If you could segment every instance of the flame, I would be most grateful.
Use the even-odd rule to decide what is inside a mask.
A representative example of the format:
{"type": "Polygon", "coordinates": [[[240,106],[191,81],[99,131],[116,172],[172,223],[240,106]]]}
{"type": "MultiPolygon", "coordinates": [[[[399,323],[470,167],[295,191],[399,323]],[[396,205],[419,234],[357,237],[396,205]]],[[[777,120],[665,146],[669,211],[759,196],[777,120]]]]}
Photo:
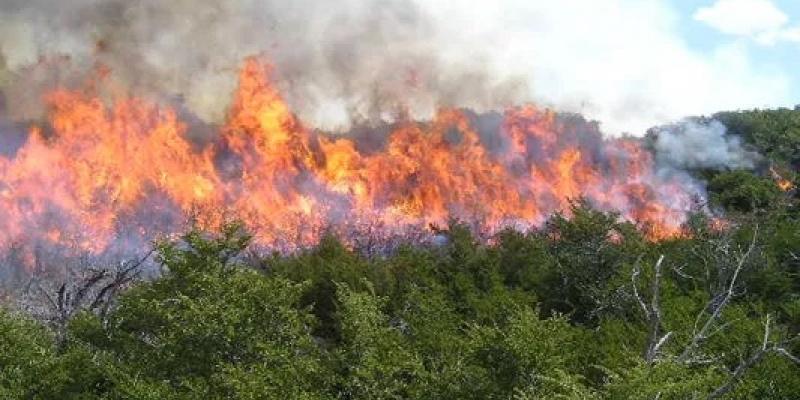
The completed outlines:
{"type": "Polygon", "coordinates": [[[770,167],[770,172],[776,184],[782,191],[787,192],[793,190],[795,186],[791,180],[787,179],[781,174],[776,171],[774,167],[770,167]]]}
{"type": "Polygon", "coordinates": [[[455,218],[470,222],[481,232],[490,233],[507,226],[527,228],[540,225],[552,212],[568,210],[570,199],[585,197],[600,209],[619,211],[623,218],[650,226],[649,234],[656,239],[678,235],[694,194],[687,187],[656,174],[652,157],[635,139],[603,139],[597,131],[577,128],[559,119],[553,112],[528,106],[507,109],[491,139],[498,143],[489,146],[468,112],[442,108],[430,122],[399,121],[380,150],[367,150],[354,138],[317,133],[307,128],[292,112],[271,80],[271,67],[256,57],[245,60],[226,122],[217,138],[202,146],[187,139],[187,126],[173,110],[136,98],[118,97],[111,106],[86,92],[57,90],[46,96],[50,123],[31,128],[27,142],[11,157],[0,156],[0,248],[20,243],[56,243],[99,254],[113,247],[139,246],[159,234],[178,232],[190,216],[205,216],[198,223],[210,225],[220,222],[222,213],[232,212],[248,224],[260,245],[288,250],[314,244],[326,228],[344,231],[366,223],[381,232],[371,232],[384,238],[414,227],[421,229],[455,218]]]}

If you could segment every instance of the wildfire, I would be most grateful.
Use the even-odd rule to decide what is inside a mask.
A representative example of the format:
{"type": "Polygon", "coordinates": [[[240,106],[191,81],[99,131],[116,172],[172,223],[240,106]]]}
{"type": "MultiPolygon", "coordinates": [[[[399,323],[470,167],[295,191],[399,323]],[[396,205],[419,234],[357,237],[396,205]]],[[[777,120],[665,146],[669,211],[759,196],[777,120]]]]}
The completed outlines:
{"type": "Polygon", "coordinates": [[[675,236],[693,202],[691,189],[656,174],[651,155],[631,139],[605,139],[595,130],[569,124],[550,112],[527,106],[508,109],[490,136],[478,129],[475,116],[462,110],[443,109],[429,122],[401,121],[385,139],[382,149],[368,149],[357,139],[313,132],[294,115],[273,84],[269,66],[256,57],[245,60],[227,120],[216,139],[201,146],[187,138],[188,127],[174,111],[137,98],[119,98],[110,106],[85,92],[58,90],[46,96],[50,123],[32,128],[26,143],[11,157],[0,156],[0,246],[7,247],[21,243],[56,243],[98,253],[120,246],[139,246],[158,234],[177,232],[190,216],[201,216],[200,224],[216,224],[224,212],[232,212],[252,228],[260,245],[287,250],[314,244],[327,228],[345,232],[367,224],[386,237],[413,227],[424,229],[431,224],[444,224],[453,217],[470,223],[484,234],[506,226],[537,227],[553,212],[567,209],[570,199],[585,197],[599,209],[619,211],[623,218],[650,226],[653,238],[675,236]]]}
{"type": "Polygon", "coordinates": [[[770,172],[776,184],[782,191],[787,192],[794,189],[794,185],[791,180],[787,179],[782,175],[776,171],[774,167],[770,167],[770,172]]]}

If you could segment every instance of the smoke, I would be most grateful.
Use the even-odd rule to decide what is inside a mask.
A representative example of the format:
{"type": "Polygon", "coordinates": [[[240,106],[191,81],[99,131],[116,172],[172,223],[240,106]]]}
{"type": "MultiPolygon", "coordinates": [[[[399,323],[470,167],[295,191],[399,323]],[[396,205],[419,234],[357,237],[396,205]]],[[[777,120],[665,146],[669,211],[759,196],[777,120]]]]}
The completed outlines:
{"type": "Polygon", "coordinates": [[[628,133],[639,136],[652,126],[667,123],[689,115],[711,114],[720,110],[793,106],[791,73],[777,66],[767,65],[740,41],[727,42],[716,37],[703,38],[707,45],[702,48],[688,40],[686,29],[694,21],[689,21],[684,8],[700,2],[687,2],[679,7],[670,0],[571,0],[549,1],[499,0],[478,2],[427,0],[425,4],[437,17],[438,25],[451,31],[449,35],[458,41],[450,46],[468,51],[487,48],[492,59],[502,71],[514,71],[526,77],[536,103],[550,106],[561,111],[577,112],[603,123],[603,131],[611,134],[628,133]]]}
{"type": "MultiPolygon", "coordinates": [[[[674,235],[703,188],[684,168],[748,168],[755,159],[717,123],[688,123],[662,130],[655,142],[656,168],[637,140],[604,137],[598,124],[572,113],[577,112],[606,121],[612,134],[690,113],[695,105],[720,106],[706,95],[735,100],[753,88],[772,94],[781,80],[739,80],[750,71],[725,58],[719,64],[735,73],[723,75],[673,41],[657,0],[630,0],[544,2],[498,1],[502,4],[406,0],[363,1],[288,0],[3,0],[0,4],[0,158],[0,227],[0,263],[6,246],[19,242],[25,248],[74,248],[88,253],[135,252],[159,234],[184,231],[186,219],[204,210],[239,210],[254,232],[264,232],[260,245],[292,249],[314,243],[325,225],[340,225],[341,231],[387,238],[423,234],[428,223],[449,216],[469,220],[488,230],[508,225],[528,229],[568,206],[567,198],[588,197],[599,209],[619,211],[626,219],[654,225],[653,237],[674,235]],[[344,139],[302,129],[291,132],[289,143],[263,141],[285,116],[267,115],[234,141],[221,130],[244,58],[258,53],[271,62],[273,83],[304,126],[349,133],[344,139]],[[125,94],[171,104],[181,124],[159,114],[151,119],[92,104],[63,108],[61,140],[46,140],[60,129],[39,119],[59,117],[41,96],[60,86],[87,90],[106,100],[125,94]],[[427,120],[440,107],[466,108],[462,115],[445,110],[433,123],[421,123],[407,132],[393,129],[397,115],[427,120]],[[556,114],[533,107],[510,107],[532,100],[570,113],[556,114]],[[32,122],[43,129],[44,140],[26,133],[32,122]],[[192,143],[183,147],[182,124],[189,125],[192,143]],[[165,129],[150,135],[155,123],[164,123],[165,129]],[[461,115],[477,135],[463,129],[461,115]],[[124,147],[112,136],[127,135],[124,147]]],[[[254,105],[246,115],[275,111],[254,105]]],[[[137,109],[122,99],[116,106],[137,109]]]]}
{"type": "Polygon", "coordinates": [[[241,58],[262,53],[274,63],[276,78],[283,95],[304,121],[323,129],[347,129],[356,121],[392,120],[399,112],[425,119],[439,106],[459,106],[484,111],[529,101],[603,121],[604,132],[640,134],[649,127],[690,115],[711,113],[723,109],[790,105],[789,79],[782,71],[764,70],[740,44],[729,43],[701,51],[691,48],[681,37],[678,14],[666,0],[589,0],[537,1],[503,0],[480,2],[429,0],[344,0],[333,3],[322,0],[69,0],[7,0],[0,2],[0,89],[18,105],[8,111],[35,118],[42,110],[37,100],[43,88],[29,84],[32,80],[46,85],[76,83],[81,78],[59,72],[43,73],[41,65],[30,79],[30,65],[52,62],[48,58],[62,53],[85,71],[99,61],[110,67],[121,88],[180,102],[207,123],[222,121],[241,58]]]}
{"type": "MultiPolygon", "coordinates": [[[[53,62],[41,58],[66,54],[72,67],[86,69],[98,63],[111,68],[114,80],[139,95],[168,96],[179,99],[205,122],[220,122],[236,82],[236,71],[244,56],[263,53],[274,65],[280,90],[303,119],[327,129],[350,126],[351,118],[386,119],[399,110],[418,116],[429,116],[438,106],[464,106],[478,109],[499,108],[521,100],[528,91],[521,80],[493,72],[480,51],[449,53],[429,15],[411,0],[390,0],[375,2],[348,0],[336,2],[335,7],[325,0],[284,1],[280,0],[174,0],[77,0],[73,1],[27,0],[5,0],[0,6],[0,84],[7,98],[23,99],[37,96],[29,75],[34,75],[47,86],[69,83],[77,77],[64,75],[62,65],[57,72],[45,74],[42,67],[31,70],[31,65],[53,62]],[[10,73],[21,79],[4,79],[10,73]]],[[[13,110],[17,116],[31,117],[41,112],[31,100],[13,110]]]]}
{"type": "Polygon", "coordinates": [[[654,145],[656,160],[660,165],[682,170],[687,169],[752,169],[759,157],[756,153],[747,150],[743,147],[739,136],[727,135],[726,127],[716,119],[705,123],[692,120],[688,120],[677,124],[656,129],[654,145]]]}

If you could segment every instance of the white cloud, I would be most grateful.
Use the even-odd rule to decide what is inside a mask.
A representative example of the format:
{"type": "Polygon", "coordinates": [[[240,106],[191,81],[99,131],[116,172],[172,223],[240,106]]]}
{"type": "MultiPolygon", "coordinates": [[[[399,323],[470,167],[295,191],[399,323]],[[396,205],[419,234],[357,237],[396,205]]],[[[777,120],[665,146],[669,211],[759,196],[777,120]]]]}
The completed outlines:
{"type": "Polygon", "coordinates": [[[789,20],[787,15],[778,8],[769,0],[719,0],[711,6],[698,9],[694,15],[694,19],[705,23],[721,32],[732,35],[752,36],[780,30],[789,20]]]}
{"type": "Polygon", "coordinates": [[[787,27],[790,18],[770,0],[718,0],[712,6],[699,8],[694,15],[694,19],[707,25],[725,34],[750,38],[763,45],[773,45],[781,41],[800,42],[800,27],[787,27]]]}
{"type": "MultiPolygon", "coordinates": [[[[0,49],[8,67],[15,69],[36,61],[38,56],[56,51],[90,59],[96,50],[96,34],[110,32],[113,52],[103,55],[118,79],[127,77],[141,89],[182,95],[193,112],[212,121],[224,116],[224,107],[236,79],[234,71],[243,56],[267,50],[282,78],[281,88],[302,117],[322,127],[346,125],[353,109],[371,117],[374,111],[394,111],[399,100],[415,115],[430,113],[441,105],[497,108],[518,100],[530,100],[559,110],[580,112],[601,122],[607,132],[642,134],[648,127],[689,115],[742,108],[790,105],[790,79],[781,71],[763,70],[753,61],[743,40],[702,52],[691,49],[677,31],[678,16],[666,0],[501,0],[477,2],[472,0],[346,0],[331,8],[325,0],[237,0],[188,2],[85,0],[58,2],[46,0],[0,0],[0,19],[20,22],[0,24],[0,49]],[[105,15],[125,10],[123,24],[105,15]],[[420,89],[409,89],[409,77],[421,80],[420,89]],[[25,13],[13,11],[23,4],[30,4],[25,13]],[[415,2],[424,12],[418,13],[407,2],[415,2]],[[111,1],[116,7],[98,7],[111,1]]],[[[800,30],[789,30],[774,15],[747,29],[759,35],[773,31],[777,41],[800,37],[800,30]]],[[[38,100],[26,83],[11,91],[38,100]]]]}
{"type": "Polygon", "coordinates": [[[676,27],[677,15],[664,0],[564,0],[557,2],[506,0],[472,3],[467,7],[458,2],[440,0],[426,2],[448,29],[443,36],[454,54],[477,54],[483,51],[490,54],[496,70],[506,74],[521,74],[529,77],[533,99],[561,110],[578,111],[601,121],[606,131],[613,133],[626,132],[640,135],[650,126],[686,116],[722,110],[785,105],[791,105],[788,78],[780,72],[760,70],[752,63],[746,47],[739,44],[724,45],[708,53],[691,50],[681,38],[676,27]]]}

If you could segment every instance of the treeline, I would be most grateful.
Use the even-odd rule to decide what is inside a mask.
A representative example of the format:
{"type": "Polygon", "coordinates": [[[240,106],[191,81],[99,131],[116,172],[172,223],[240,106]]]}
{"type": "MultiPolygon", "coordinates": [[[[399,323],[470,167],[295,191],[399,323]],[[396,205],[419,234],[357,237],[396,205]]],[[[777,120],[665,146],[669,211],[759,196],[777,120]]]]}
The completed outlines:
{"type": "MultiPolygon", "coordinates": [[[[368,257],[350,250],[330,234],[315,248],[293,255],[255,255],[247,251],[250,236],[234,223],[215,233],[192,231],[179,240],[160,242],[151,258],[161,269],[156,279],[138,279],[144,260],[136,260],[113,269],[91,269],[63,284],[41,287],[19,307],[0,312],[0,399],[467,399],[689,399],[693,398],[800,399],[800,212],[795,191],[778,189],[774,176],[762,172],[730,171],[708,175],[713,208],[726,209],[726,221],[721,223],[700,212],[690,218],[683,237],[657,242],[649,241],[636,226],[578,200],[566,215],[554,215],[540,230],[524,233],[504,230],[489,245],[476,240],[465,226],[455,223],[438,229],[436,245],[400,246],[393,254],[368,257]]],[[[795,155],[777,142],[797,140],[797,123],[766,123],[763,135],[753,130],[769,112],[727,114],[750,144],[768,155],[789,180],[795,155]]]]}

